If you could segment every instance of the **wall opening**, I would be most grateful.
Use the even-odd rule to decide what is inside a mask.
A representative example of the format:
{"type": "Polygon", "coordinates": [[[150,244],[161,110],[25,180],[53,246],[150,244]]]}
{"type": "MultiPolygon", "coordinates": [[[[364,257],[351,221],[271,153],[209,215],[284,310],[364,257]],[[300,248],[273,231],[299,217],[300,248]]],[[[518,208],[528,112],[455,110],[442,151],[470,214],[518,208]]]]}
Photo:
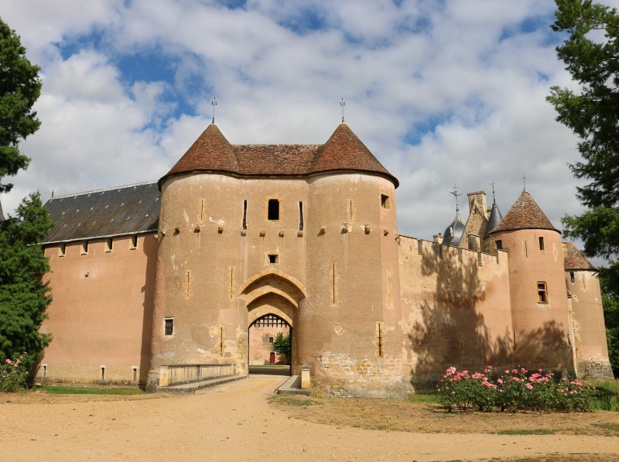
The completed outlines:
{"type": "Polygon", "coordinates": [[[244,200],[243,203],[243,210],[242,225],[242,229],[247,229],[247,210],[248,204],[247,200],[244,200]]]}
{"type": "Polygon", "coordinates": [[[545,250],[544,237],[540,237],[538,238],[539,242],[539,249],[543,251],[545,250]]]}
{"type": "Polygon", "coordinates": [[[173,336],[174,332],[174,318],[164,318],[164,336],[173,336]]]}
{"type": "Polygon", "coordinates": [[[268,254],[268,258],[269,264],[276,264],[279,262],[279,258],[278,254],[268,254]]]}
{"type": "Polygon", "coordinates": [[[537,285],[538,295],[538,303],[548,303],[548,298],[547,287],[546,283],[542,281],[538,281],[537,285]]]}
{"type": "Polygon", "coordinates": [[[299,231],[303,231],[304,227],[303,207],[303,202],[299,201],[299,231]]]}
{"type": "Polygon", "coordinates": [[[381,195],[381,207],[386,209],[390,209],[390,198],[388,195],[382,194],[381,195]]]}
{"type": "Polygon", "coordinates": [[[134,250],[137,249],[138,243],[138,236],[134,234],[135,235],[131,235],[130,250],[134,250]]]}
{"type": "Polygon", "coordinates": [[[89,246],[89,242],[87,241],[83,241],[81,245],[81,254],[84,255],[88,254],[89,246]]]}
{"type": "Polygon", "coordinates": [[[255,320],[248,328],[248,365],[250,374],[291,375],[292,354],[292,328],[288,322],[276,314],[270,313],[262,316],[255,320]],[[290,351],[286,354],[276,351],[274,346],[281,337],[285,343],[287,338],[290,346],[290,351]]]}
{"type": "Polygon", "coordinates": [[[105,252],[107,253],[112,252],[113,248],[113,240],[112,238],[108,238],[107,240],[106,238],[106,245],[105,252]]]}
{"type": "Polygon", "coordinates": [[[280,204],[278,199],[269,199],[268,202],[268,220],[274,221],[278,221],[280,218],[280,204]]]}

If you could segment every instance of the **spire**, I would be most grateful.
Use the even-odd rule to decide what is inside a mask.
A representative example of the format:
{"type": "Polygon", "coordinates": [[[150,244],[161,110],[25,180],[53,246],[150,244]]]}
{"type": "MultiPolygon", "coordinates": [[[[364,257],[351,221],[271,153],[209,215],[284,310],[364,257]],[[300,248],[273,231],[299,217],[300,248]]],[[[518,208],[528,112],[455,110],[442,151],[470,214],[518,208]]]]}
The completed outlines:
{"type": "Polygon", "coordinates": [[[491,231],[493,231],[499,224],[503,218],[502,214],[499,209],[496,203],[495,192],[495,185],[496,184],[492,183],[492,187],[493,201],[490,215],[488,219],[488,224],[487,224],[485,237],[488,237],[491,231]]]}
{"type": "Polygon", "coordinates": [[[545,229],[559,232],[552,224],[531,196],[527,191],[523,191],[517,200],[497,226],[490,232],[493,234],[498,232],[522,229],[545,229]]]}

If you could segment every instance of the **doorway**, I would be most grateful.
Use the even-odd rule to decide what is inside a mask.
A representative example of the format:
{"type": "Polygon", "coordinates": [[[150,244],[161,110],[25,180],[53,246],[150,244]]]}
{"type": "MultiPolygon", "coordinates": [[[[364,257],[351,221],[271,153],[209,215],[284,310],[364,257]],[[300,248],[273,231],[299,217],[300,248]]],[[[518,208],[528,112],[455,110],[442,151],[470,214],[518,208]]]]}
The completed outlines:
{"type": "Polygon", "coordinates": [[[279,316],[271,313],[258,317],[248,328],[248,368],[250,374],[287,375],[291,375],[292,369],[292,328],[288,322],[279,316]]]}

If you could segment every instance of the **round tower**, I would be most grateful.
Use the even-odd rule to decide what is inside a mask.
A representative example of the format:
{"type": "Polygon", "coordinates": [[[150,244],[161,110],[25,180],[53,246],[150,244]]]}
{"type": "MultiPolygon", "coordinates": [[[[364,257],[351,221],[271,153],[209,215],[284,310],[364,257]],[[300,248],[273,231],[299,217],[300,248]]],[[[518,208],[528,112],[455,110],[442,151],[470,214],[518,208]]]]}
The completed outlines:
{"type": "Polygon", "coordinates": [[[564,244],[565,266],[565,275],[569,299],[571,303],[576,356],[576,369],[579,377],[590,380],[604,380],[613,379],[613,375],[609,360],[600,286],[596,269],[578,250],[570,241],[564,244]]]}
{"type": "Polygon", "coordinates": [[[509,259],[510,295],[513,327],[514,363],[531,368],[543,368],[559,370],[563,372],[573,372],[573,348],[570,336],[570,320],[564,275],[564,266],[561,235],[544,214],[529,193],[525,189],[500,223],[489,233],[496,248],[507,250],[509,259]]]}

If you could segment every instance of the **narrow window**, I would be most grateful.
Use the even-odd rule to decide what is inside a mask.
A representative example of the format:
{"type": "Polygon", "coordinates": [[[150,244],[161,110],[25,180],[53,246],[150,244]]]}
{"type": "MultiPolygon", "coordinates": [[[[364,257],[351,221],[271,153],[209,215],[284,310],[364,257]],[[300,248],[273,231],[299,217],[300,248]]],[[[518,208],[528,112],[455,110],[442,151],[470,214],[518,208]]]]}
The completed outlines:
{"type": "Polygon", "coordinates": [[[58,249],[58,256],[60,257],[64,257],[66,254],[66,243],[61,243],[58,249]]]}
{"type": "Polygon", "coordinates": [[[575,275],[573,271],[570,271],[570,277],[571,283],[575,283],[575,275]]]}
{"type": "Polygon", "coordinates": [[[247,207],[248,205],[247,200],[244,200],[243,205],[243,212],[242,227],[243,229],[247,229],[247,207]]]}
{"type": "Polygon", "coordinates": [[[47,374],[47,364],[42,364],[43,370],[43,379],[45,379],[47,374]]]}
{"type": "Polygon", "coordinates": [[[278,254],[268,254],[268,259],[270,264],[277,264],[278,262],[278,254]]]}
{"type": "Polygon", "coordinates": [[[133,366],[135,367],[132,367],[133,374],[133,378],[132,381],[135,382],[137,381],[137,367],[133,366]]]}
{"type": "Polygon", "coordinates": [[[304,228],[303,208],[303,202],[300,201],[299,204],[299,229],[301,232],[304,228]]]}
{"type": "Polygon", "coordinates": [[[164,335],[167,336],[172,336],[174,333],[174,319],[172,318],[165,318],[164,321],[164,335]]]}
{"type": "Polygon", "coordinates": [[[547,286],[545,282],[539,282],[537,283],[538,293],[538,303],[547,303],[547,295],[548,297],[547,290],[547,286]]]}
{"type": "Polygon", "coordinates": [[[102,382],[105,381],[105,371],[106,367],[107,366],[103,365],[101,367],[100,365],[101,373],[101,380],[102,382]]]}
{"type": "Polygon", "coordinates": [[[82,243],[82,247],[81,254],[84,255],[88,253],[89,242],[87,241],[83,241],[82,243]]]}
{"type": "Polygon", "coordinates": [[[330,299],[331,305],[335,305],[337,302],[336,280],[336,263],[332,263],[331,267],[330,278],[330,287],[331,291],[330,292],[330,299]]]}
{"type": "Polygon", "coordinates": [[[381,206],[384,208],[389,209],[390,207],[390,197],[387,195],[381,194],[381,206]]]}
{"type": "Polygon", "coordinates": [[[495,240],[497,250],[499,250],[503,249],[502,242],[502,240],[497,240],[496,242],[495,240]]]}
{"type": "Polygon", "coordinates": [[[108,238],[106,241],[106,245],[105,252],[109,253],[110,252],[112,251],[113,245],[113,240],[112,238],[108,238]]]}
{"type": "Polygon", "coordinates": [[[528,257],[528,249],[527,242],[525,241],[523,241],[524,247],[524,256],[527,257],[528,257]]]}
{"type": "Polygon", "coordinates": [[[138,241],[138,236],[134,234],[135,235],[131,235],[131,237],[130,250],[134,250],[137,249],[138,241]]]}
{"type": "Polygon", "coordinates": [[[269,343],[271,344],[274,343],[274,337],[270,336],[269,335],[268,342],[269,343]]]}
{"type": "Polygon", "coordinates": [[[280,204],[278,199],[269,199],[268,202],[268,220],[274,221],[278,221],[279,219],[279,208],[280,204]]]}
{"type": "Polygon", "coordinates": [[[381,322],[377,322],[376,324],[377,346],[377,356],[382,358],[384,354],[383,347],[384,342],[383,341],[383,323],[381,322]]]}
{"type": "Polygon", "coordinates": [[[545,250],[544,239],[543,237],[539,237],[539,249],[543,251],[545,250]]]}
{"type": "Polygon", "coordinates": [[[223,326],[220,326],[220,356],[223,356],[224,354],[224,330],[223,326]]]}

